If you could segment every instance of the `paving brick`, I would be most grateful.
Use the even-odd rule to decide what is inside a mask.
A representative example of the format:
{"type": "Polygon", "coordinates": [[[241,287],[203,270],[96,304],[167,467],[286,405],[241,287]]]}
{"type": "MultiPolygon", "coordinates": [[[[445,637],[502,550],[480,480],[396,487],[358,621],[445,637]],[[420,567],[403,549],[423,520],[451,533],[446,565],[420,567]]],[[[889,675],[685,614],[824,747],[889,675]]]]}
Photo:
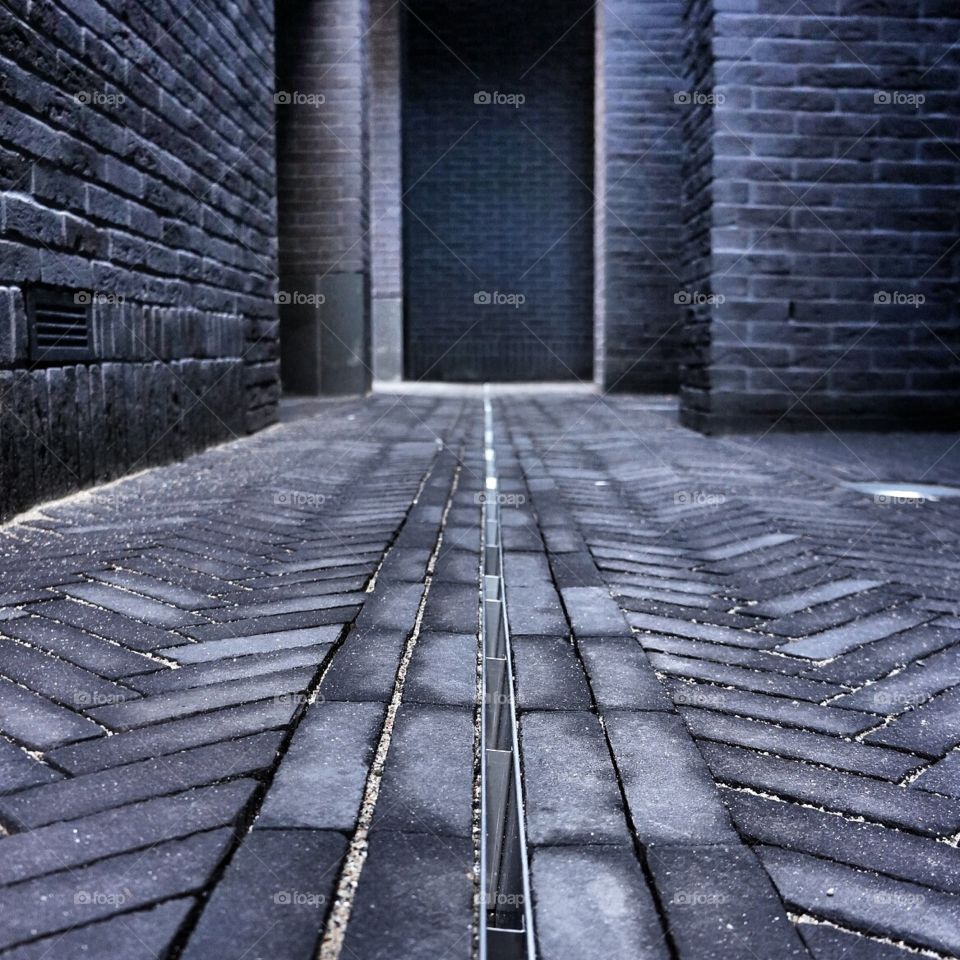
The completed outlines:
{"type": "Polygon", "coordinates": [[[652,960],[665,960],[671,955],[651,893],[631,846],[555,846],[537,848],[531,856],[531,881],[536,939],[538,954],[546,960],[586,960],[599,956],[620,960],[642,957],[652,960]]]}
{"type": "Polygon", "coordinates": [[[255,634],[182,645],[159,650],[158,654],[183,664],[207,662],[232,657],[266,653],[295,648],[335,643],[343,630],[339,624],[330,625],[264,634],[255,634]]]}
{"type": "Polygon", "coordinates": [[[694,737],[725,742],[824,765],[843,771],[858,772],[897,782],[921,764],[920,758],[899,752],[802,730],[791,729],[774,724],[695,709],[681,709],[684,720],[694,737]]]}
{"type": "Polygon", "coordinates": [[[140,620],[159,627],[168,628],[185,627],[202,621],[194,615],[167,604],[134,594],[112,588],[91,583],[65,586],[62,590],[72,597],[109,610],[135,620],[140,620]]]}
{"type": "Polygon", "coordinates": [[[525,712],[520,719],[520,743],[523,769],[528,840],[532,844],[627,844],[629,837],[617,779],[599,721],[594,714],[578,711],[525,712]]]}
{"type": "Polygon", "coordinates": [[[511,631],[514,636],[564,636],[569,632],[569,628],[561,606],[559,596],[551,585],[541,584],[533,586],[508,586],[506,591],[511,631]]]}
{"type": "Polygon", "coordinates": [[[126,683],[135,690],[147,695],[175,691],[179,691],[290,670],[305,666],[319,667],[329,650],[329,645],[319,645],[188,665],[176,670],[168,669],[127,679],[126,683]]]}
{"type": "Polygon", "coordinates": [[[956,894],[960,888],[960,852],[935,840],[864,822],[855,822],[790,803],[770,800],[727,789],[723,798],[741,834],[757,842],[772,844],[816,856],[828,856],[833,860],[900,879],[923,884],[956,894]]]}
{"type": "MultiPolygon", "coordinates": [[[[8,636],[21,640],[108,679],[115,679],[156,669],[156,662],[135,652],[105,641],[80,630],[38,617],[24,618],[5,623],[3,632],[8,636]]],[[[93,610],[92,606],[85,608],[77,605],[78,609],[93,610]]],[[[164,634],[167,643],[170,635],[164,634]]]]}
{"type": "Polygon", "coordinates": [[[776,722],[788,726],[803,728],[831,734],[851,736],[875,726],[880,721],[876,715],[821,706],[807,701],[755,692],[728,689],[717,685],[693,683],[671,679],[665,683],[677,707],[688,706],[701,707],[728,713],[776,722]]]}
{"type": "Polygon", "coordinates": [[[641,646],[635,638],[588,638],[578,641],[578,648],[588,673],[593,694],[601,711],[618,709],[635,710],[672,710],[673,706],[641,646]]]}
{"type": "Polygon", "coordinates": [[[651,712],[607,711],[604,720],[636,833],[645,843],[715,843],[730,842],[734,836],[728,817],[704,762],[679,717],[671,714],[651,712]]]}
{"type": "Polygon", "coordinates": [[[398,957],[420,960],[445,956],[467,956],[472,949],[473,885],[473,846],[468,838],[378,831],[371,836],[368,855],[357,887],[351,919],[344,942],[344,955],[362,957],[366,960],[394,960],[398,957]]]}
{"type": "Polygon", "coordinates": [[[229,707],[200,715],[195,715],[138,728],[108,737],[84,741],[53,750],[48,755],[58,766],[74,774],[82,774],[174,753],[193,747],[230,740],[288,725],[299,706],[296,698],[281,696],[275,699],[229,707]]]}
{"type": "Polygon", "coordinates": [[[864,738],[866,743],[886,745],[912,751],[933,758],[940,757],[949,748],[960,742],[960,689],[955,689],[941,694],[895,720],[889,725],[868,734],[864,738]]]}
{"type": "Polygon", "coordinates": [[[594,586],[590,587],[565,587],[560,590],[574,634],[578,637],[598,637],[631,636],[632,632],[623,617],[618,606],[605,587],[594,586]]]}
{"type": "Polygon", "coordinates": [[[369,596],[362,592],[340,594],[294,597],[263,603],[240,604],[233,606],[204,611],[205,615],[219,623],[244,619],[251,617],[264,617],[303,612],[341,608],[351,608],[362,603],[369,596]]]}
{"type": "MultiPolygon", "coordinates": [[[[739,630],[727,627],[638,613],[628,613],[626,618],[630,625],[636,629],[668,634],[715,643],[719,643],[754,649],[767,649],[776,646],[778,640],[745,630],[739,630]]],[[[642,634],[639,641],[644,642],[642,634]]]]}
{"type": "Polygon", "coordinates": [[[472,803],[475,729],[473,710],[408,704],[402,704],[397,713],[371,829],[470,838],[472,829],[472,803]]]}
{"type": "Polygon", "coordinates": [[[56,957],[83,957],[87,960],[115,960],[119,957],[129,960],[153,960],[171,945],[185,919],[195,904],[194,898],[177,898],[147,909],[125,913],[116,917],[40,939],[8,951],[5,956],[9,960],[52,960],[56,957]]]}
{"type": "Polygon", "coordinates": [[[332,625],[342,628],[343,624],[350,621],[357,615],[358,607],[354,606],[337,607],[325,610],[315,610],[238,620],[225,623],[212,623],[189,627],[183,631],[193,639],[202,642],[276,633],[284,631],[298,631],[332,625]]]}
{"type": "Polygon", "coordinates": [[[103,731],[97,724],[86,718],[25,689],[8,680],[0,678],[0,731],[28,747],[43,750],[62,744],[102,735],[103,731]]]}
{"type": "Polygon", "coordinates": [[[155,577],[124,570],[100,571],[91,576],[95,581],[108,584],[176,606],[184,610],[194,611],[222,606],[222,601],[194,589],[190,589],[160,580],[155,577]]]}
{"type": "Polygon", "coordinates": [[[479,622],[479,597],[477,584],[466,584],[438,582],[431,586],[423,616],[422,629],[431,631],[467,634],[476,633],[479,622]]]}
{"type": "MultiPolygon", "coordinates": [[[[706,741],[697,744],[715,779],[724,783],[749,787],[759,792],[790,798],[827,809],[936,836],[952,835],[960,829],[960,802],[895,785],[884,781],[828,769],[824,767],[706,741]]],[[[912,783],[916,787],[923,786],[923,775],[912,783]]]]}
{"type": "Polygon", "coordinates": [[[266,960],[277,957],[312,960],[333,895],[340,864],[347,847],[346,837],[336,832],[315,830],[268,830],[257,827],[247,835],[208,902],[182,954],[185,960],[205,960],[213,955],[228,960],[266,960]]]}
{"type": "Polygon", "coordinates": [[[853,693],[837,698],[832,705],[873,711],[885,715],[898,714],[919,705],[933,696],[960,683],[960,646],[955,646],[937,652],[894,675],[865,686],[853,693]]]}
{"type": "Polygon", "coordinates": [[[789,677],[756,669],[750,669],[691,658],[651,652],[649,661],[657,672],[680,676],[762,693],[770,693],[818,703],[844,692],[844,688],[814,680],[797,677],[789,677]]]}
{"type": "Polygon", "coordinates": [[[780,533],[769,533],[757,537],[742,539],[737,539],[718,547],[699,551],[701,557],[708,561],[724,560],[738,557],[765,548],[771,547],[790,542],[796,539],[795,535],[780,533]]]}
{"type": "Polygon", "coordinates": [[[520,710],[558,709],[583,711],[591,708],[590,690],[573,644],[567,638],[537,637],[513,637],[512,649],[517,705],[520,710]]]}
{"type": "Polygon", "coordinates": [[[370,628],[352,632],[334,656],[330,666],[324,673],[320,686],[321,695],[328,700],[369,701],[389,702],[393,694],[397,673],[406,643],[409,631],[370,628]]]}
{"type": "MultiPolygon", "coordinates": [[[[82,604],[70,599],[47,601],[30,605],[30,612],[50,620],[73,627],[88,634],[107,639],[124,646],[103,651],[104,656],[114,653],[123,663],[124,657],[131,667],[125,672],[136,672],[137,666],[144,666],[144,658],[135,656],[131,651],[150,651],[169,645],[176,636],[158,627],[130,619],[114,612],[82,604]],[[128,652],[122,647],[130,647],[128,652]]],[[[52,627],[44,620],[30,622],[38,631],[42,624],[45,628],[44,636],[52,638],[59,634],[70,634],[74,632],[52,627]]],[[[80,663],[108,677],[119,675],[98,670],[91,664],[80,663]]],[[[101,649],[101,644],[91,644],[89,637],[84,643],[94,650],[101,649]]],[[[83,642],[77,636],[78,650],[83,642]]],[[[149,660],[144,668],[149,670],[149,660]]]]}
{"type": "Polygon", "coordinates": [[[960,752],[954,751],[922,773],[913,783],[920,788],[960,798],[960,752]]]}
{"type": "Polygon", "coordinates": [[[298,694],[306,690],[316,672],[316,667],[308,666],[252,678],[232,681],[175,692],[163,693],[120,704],[101,707],[89,711],[90,715],[114,731],[126,730],[176,717],[208,711],[231,705],[298,694]]]}
{"type": "Polygon", "coordinates": [[[471,706],[476,702],[478,641],[476,634],[460,634],[420,632],[404,682],[404,701],[455,706],[471,706]]]}
{"type": "Polygon", "coordinates": [[[266,732],[226,743],[200,747],[164,757],[132,763],[116,769],[82,775],[72,779],[32,788],[14,796],[0,799],[0,815],[8,825],[24,830],[82,816],[225,779],[244,776],[268,768],[274,761],[282,735],[276,732],[266,732]]]}
{"type": "Polygon", "coordinates": [[[753,605],[749,609],[752,614],[768,617],[781,617],[841,598],[853,595],[882,585],[882,581],[854,578],[839,578],[805,589],[784,594],[774,599],[769,599],[753,605]]]}
{"type": "Polygon", "coordinates": [[[127,851],[149,847],[165,841],[198,833],[233,823],[249,801],[256,786],[252,780],[239,780],[234,782],[196,789],[38,828],[25,833],[9,836],[4,846],[6,855],[0,867],[0,884],[5,885],[72,868],[127,851]]]}
{"type": "Polygon", "coordinates": [[[30,755],[22,748],[5,740],[0,740],[0,792],[9,793],[32,786],[52,782],[63,778],[63,774],[30,755]]]}
{"type": "Polygon", "coordinates": [[[829,960],[836,957],[842,960],[907,960],[912,954],[895,946],[856,933],[848,932],[828,925],[809,922],[798,924],[798,930],[815,960],[829,960]]]}
{"type": "Polygon", "coordinates": [[[68,929],[166,898],[178,897],[196,890],[205,883],[227,850],[231,835],[230,830],[216,830],[184,839],[172,840],[143,851],[112,857],[90,866],[35,880],[0,890],[0,901],[5,919],[0,940],[2,946],[11,946],[42,935],[68,929]],[[137,879],[131,883],[131,870],[137,879]]]}
{"type": "Polygon", "coordinates": [[[741,845],[677,846],[654,844],[647,852],[648,863],[678,955],[705,960],[754,959],[759,944],[768,956],[806,958],[808,954],[767,875],[751,851],[741,845]]]}
{"type": "Polygon", "coordinates": [[[780,648],[791,655],[821,660],[837,656],[864,644],[885,638],[920,625],[931,617],[908,610],[903,610],[869,616],[846,625],[834,628],[785,644],[780,648]]]}
{"type": "Polygon", "coordinates": [[[872,935],[903,941],[910,946],[955,954],[960,948],[960,930],[956,922],[960,901],[956,896],[909,883],[893,880],[809,856],[771,847],[759,847],[757,853],[787,906],[797,911],[824,918],[849,928],[869,930],[872,935]]]}
{"type": "Polygon", "coordinates": [[[307,828],[349,831],[354,828],[369,771],[384,719],[384,707],[377,703],[321,703],[310,705],[301,721],[272,783],[258,820],[259,826],[282,828],[307,828]]]}
{"type": "Polygon", "coordinates": [[[357,619],[356,628],[363,631],[374,630],[410,632],[421,602],[424,588],[422,583],[408,583],[383,581],[364,603],[363,611],[357,619]]]}

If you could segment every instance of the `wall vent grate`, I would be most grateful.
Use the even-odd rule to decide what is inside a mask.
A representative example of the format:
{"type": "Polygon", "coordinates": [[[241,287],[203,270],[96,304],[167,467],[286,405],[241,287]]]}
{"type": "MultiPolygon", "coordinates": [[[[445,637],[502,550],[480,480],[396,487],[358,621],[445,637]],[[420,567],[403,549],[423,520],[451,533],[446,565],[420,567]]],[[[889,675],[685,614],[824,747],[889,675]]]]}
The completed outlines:
{"type": "Polygon", "coordinates": [[[83,292],[43,289],[34,289],[29,291],[26,297],[30,330],[30,359],[33,364],[44,365],[84,361],[91,359],[90,326],[90,296],[83,292]]]}

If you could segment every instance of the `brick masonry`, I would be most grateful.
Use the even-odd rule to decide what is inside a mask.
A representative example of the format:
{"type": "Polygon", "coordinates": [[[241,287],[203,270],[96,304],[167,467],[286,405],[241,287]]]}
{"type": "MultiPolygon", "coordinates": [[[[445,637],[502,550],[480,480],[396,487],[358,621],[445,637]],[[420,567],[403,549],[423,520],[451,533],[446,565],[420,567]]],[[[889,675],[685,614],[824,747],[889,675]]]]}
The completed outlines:
{"type": "Polygon", "coordinates": [[[184,9],[168,3],[69,0],[50,4],[7,3],[0,12],[3,111],[0,123],[0,194],[3,222],[0,263],[0,515],[8,515],[44,498],[173,458],[273,421],[277,396],[276,328],[273,292],[276,269],[272,100],[270,94],[272,3],[246,0],[208,14],[199,7],[184,9]],[[88,354],[77,362],[42,363],[29,356],[27,292],[50,286],[90,311],[88,354]]]}
{"type": "Polygon", "coordinates": [[[403,311],[402,190],[402,133],[401,122],[402,100],[401,78],[402,64],[402,7],[391,0],[371,0],[369,41],[370,57],[368,72],[369,94],[370,208],[371,332],[373,376],[378,380],[398,380],[402,378],[403,311]]]}
{"type": "Polygon", "coordinates": [[[367,131],[366,69],[369,61],[368,12],[365,0],[299,0],[278,7],[276,79],[280,285],[284,387],[296,393],[362,393],[370,384],[368,320],[369,276],[368,201],[369,159],[367,131]]]}
{"type": "Polygon", "coordinates": [[[683,289],[680,234],[681,202],[682,101],[686,94],[681,55],[682,1],[672,0],[638,3],[627,0],[610,0],[597,6],[596,126],[597,194],[603,200],[595,205],[597,364],[596,379],[605,389],[665,392],[677,390],[682,317],[676,298],[683,289]]]}
{"type": "Polygon", "coordinates": [[[815,426],[943,428],[956,425],[960,373],[957,299],[960,265],[956,244],[960,182],[957,129],[960,21],[956,5],[938,0],[910,4],[821,0],[795,8],[754,0],[690,0],[686,6],[685,57],[690,87],[698,95],[686,118],[685,226],[688,272],[695,301],[687,308],[688,355],[681,375],[684,422],[701,430],[815,426]]]}

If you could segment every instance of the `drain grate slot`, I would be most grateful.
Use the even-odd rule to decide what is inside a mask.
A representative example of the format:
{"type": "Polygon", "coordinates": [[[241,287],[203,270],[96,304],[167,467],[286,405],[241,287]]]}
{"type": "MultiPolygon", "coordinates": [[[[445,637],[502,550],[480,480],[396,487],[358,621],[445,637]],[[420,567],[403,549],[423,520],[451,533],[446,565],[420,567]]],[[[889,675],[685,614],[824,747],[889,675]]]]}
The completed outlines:
{"type": "Polygon", "coordinates": [[[481,586],[483,684],[481,790],[481,877],[480,960],[532,960],[534,953],[515,708],[508,618],[502,572],[500,509],[497,494],[498,484],[493,446],[492,415],[489,399],[485,399],[485,455],[487,471],[483,523],[484,541],[481,586]]]}

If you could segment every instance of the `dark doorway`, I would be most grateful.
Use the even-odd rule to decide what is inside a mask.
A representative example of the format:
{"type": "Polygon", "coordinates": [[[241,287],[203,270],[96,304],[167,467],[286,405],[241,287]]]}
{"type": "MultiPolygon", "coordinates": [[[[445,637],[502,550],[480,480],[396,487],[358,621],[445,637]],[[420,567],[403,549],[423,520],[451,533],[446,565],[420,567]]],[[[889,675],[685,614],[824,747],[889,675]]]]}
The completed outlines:
{"type": "Polygon", "coordinates": [[[549,0],[536,4],[417,0],[406,7],[403,118],[405,337],[406,376],[411,379],[481,381],[592,379],[593,364],[593,14],[580,0],[549,0]]]}

